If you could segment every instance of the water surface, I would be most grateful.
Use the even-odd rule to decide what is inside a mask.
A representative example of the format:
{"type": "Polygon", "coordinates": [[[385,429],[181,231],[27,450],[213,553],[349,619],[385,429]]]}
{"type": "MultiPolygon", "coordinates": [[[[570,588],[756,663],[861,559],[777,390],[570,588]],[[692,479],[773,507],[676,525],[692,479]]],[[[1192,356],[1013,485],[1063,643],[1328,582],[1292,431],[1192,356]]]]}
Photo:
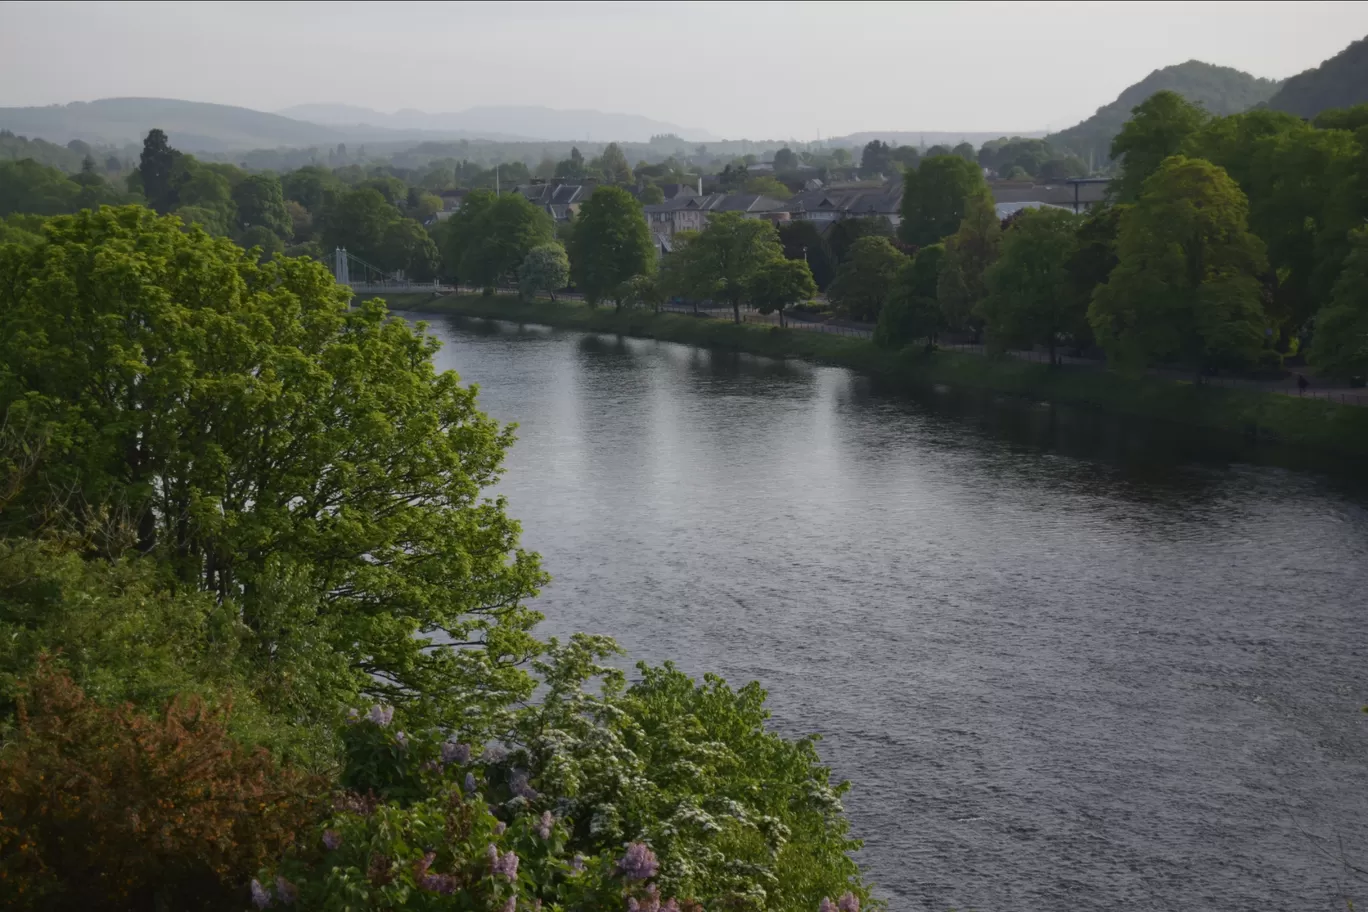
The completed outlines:
{"type": "Polygon", "coordinates": [[[1363,661],[1368,602],[1368,500],[1361,468],[1325,465],[1292,454],[1249,453],[1224,441],[1011,399],[883,390],[852,372],[646,341],[452,319],[433,325],[446,344],[437,360],[480,386],[482,408],[521,427],[500,489],[555,580],[539,601],[546,635],[583,630],[612,634],[638,659],[674,659],[688,672],[717,671],[737,685],[756,678],[768,689],[778,730],[822,733],[822,757],[855,785],[846,802],[855,833],[867,842],[858,859],[894,910],[1337,910],[1368,892],[1344,861],[1368,868],[1368,688],[1363,661]]]}

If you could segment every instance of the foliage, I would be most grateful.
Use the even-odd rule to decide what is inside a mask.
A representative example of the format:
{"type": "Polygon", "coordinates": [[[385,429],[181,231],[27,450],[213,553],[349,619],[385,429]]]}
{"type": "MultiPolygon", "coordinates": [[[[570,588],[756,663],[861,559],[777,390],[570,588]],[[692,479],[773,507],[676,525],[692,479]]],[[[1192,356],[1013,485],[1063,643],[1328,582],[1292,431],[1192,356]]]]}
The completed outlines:
{"type": "Polygon", "coordinates": [[[386,201],[379,191],[367,188],[344,191],[329,205],[319,223],[320,240],[325,250],[343,248],[353,255],[381,267],[382,251],[386,230],[399,216],[397,210],[386,201]]]}
{"type": "Polygon", "coordinates": [[[232,191],[233,200],[236,205],[239,223],[245,228],[256,227],[266,228],[282,240],[289,240],[292,235],[292,221],[286,208],[281,183],[274,174],[255,174],[244,178],[232,191]]]}
{"type": "Polygon", "coordinates": [[[945,241],[945,253],[937,288],[937,296],[948,327],[955,330],[970,330],[977,336],[982,327],[982,319],[977,309],[987,295],[986,277],[989,269],[998,258],[1002,240],[1002,233],[991,196],[983,190],[967,202],[965,216],[956,233],[945,241]]]}
{"type": "Polygon", "coordinates": [[[785,146],[775,152],[772,163],[775,172],[780,173],[797,169],[800,162],[798,157],[789,147],[785,146]]]}
{"type": "Polygon", "coordinates": [[[1112,143],[1110,152],[1112,159],[1121,159],[1121,175],[1111,189],[1116,198],[1124,202],[1132,202],[1138,198],[1144,183],[1160,166],[1163,161],[1181,151],[1187,142],[1202,126],[1207,117],[1201,108],[1188,102],[1174,92],[1161,90],[1134,109],[1132,119],[1126,122],[1112,143]]]}
{"type": "Polygon", "coordinates": [[[1368,102],[1368,38],[1362,38],[1349,44],[1344,50],[1315,67],[1287,79],[1268,102],[1269,107],[1305,118],[1314,117],[1327,109],[1346,108],[1368,102]]]}
{"type": "Polygon", "coordinates": [[[752,193],[780,200],[785,200],[792,196],[792,191],[775,177],[768,175],[764,175],[752,178],[745,183],[744,187],[745,193],[752,193]]]}
{"type": "Polygon", "coordinates": [[[783,255],[789,259],[806,261],[819,290],[825,290],[834,278],[837,264],[835,257],[817,225],[809,219],[796,219],[779,223],[777,228],[783,255]]]}
{"type": "Polygon", "coordinates": [[[826,235],[826,242],[838,265],[845,262],[850,258],[852,246],[863,237],[881,237],[891,240],[895,237],[893,228],[888,220],[880,216],[861,217],[841,219],[831,226],[826,235]]]}
{"type": "Polygon", "coordinates": [[[613,183],[625,185],[631,184],[634,179],[633,173],[625,155],[616,143],[609,143],[597,161],[597,169],[604,175],[605,179],[613,183]]]}
{"type": "Polygon", "coordinates": [[[672,272],[670,288],[672,292],[705,300],[719,300],[732,305],[735,323],[741,323],[740,304],[747,296],[753,277],[762,266],[782,256],[777,230],[766,220],[748,219],[735,212],[722,212],[713,216],[702,231],[683,240],[675,254],[679,259],[672,272]]]}
{"type": "Polygon", "coordinates": [[[945,257],[945,245],[938,244],[921,248],[912,259],[900,266],[889,291],[887,301],[881,310],[873,340],[882,347],[897,349],[924,338],[932,342],[944,325],[944,317],[937,298],[937,288],[945,257]]]}
{"type": "MultiPolygon", "coordinates": [[[[259,261],[265,262],[271,259],[274,255],[283,251],[285,246],[278,235],[264,226],[254,226],[243,232],[237,240],[238,245],[249,250],[254,248],[260,250],[259,261]]],[[[177,213],[183,215],[183,210],[177,213]]]]}
{"type": "Polygon", "coordinates": [[[643,205],[659,205],[665,201],[664,192],[659,186],[653,183],[648,183],[641,192],[640,197],[640,201],[643,205]]]}
{"type": "Polygon", "coordinates": [[[419,222],[408,218],[397,218],[390,222],[384,230],[378,252],[378,265],[389,270],[401,271],[410,279],[425,281],[435,277],[440,263],[439,251],[432,237],[419,222]]]}
{"type": "Polygon", "coordinates": [[[1077,327],[1086,325],[1088,298],[1074,292],[1068,267],[1078,249],[1077,229],[1080,218],[1065,210],[1043,208],[1024,210],[1004,235],[1000,258],[988,269],[985,278],[988,293],[979,306],[979,314],[985,321],[990,338],[1006,342],[1044,343],[1054,364],[1057,343],[1063,335],[1072,335],[1077,327]]]}
{"type": "Polygon", "coordinates": [[[780,326],[784,326],[784,312],[787,308],[809,301],[818,291],[807,263],[801,260],[779,258],[766,263],[759,268],[751,278],[748,293],[751,301],[761,314],[778,313],[780,326]]]}
{"type": "Polygon", "coordinates": [[[1266,268],[1264,244],[1247,229],[1247,201],[1237,185],[1222,169],[1204,161],[1176,156],[1166,160],[1144,184],[1138,202],[1121,215],[1117,245],[1118,262],[1107,283],[1094,291],[1088,319],[1110,360],[1129,368],[1174,359],[1198,370],[1253,363],[1264,341],[1263,289],[1258,277],[1266,268]]]}
{"type": "Polygon", "coordinates": [[[836,277],[828,291],[828,299],[852,320],[874,322],[890,292],[895,277],[906,259],[886,237],[868,236],[859,239],[852,246],[847,260],[839,267],[836,277]]]}
{"type": "Polygon", "coordinates": [[[621,308],[641,308],[658,311],[665,298],[663,287],[655,275],[637,275],[628,279],[617,293],[621,308]]]}
{"type": "Polygon", "coordinates": [[[315,216],[324,211],[330,195],[340,192],[343,188],[341,182],[327,169],[317,166],[306,166],[286,174],[282,179],[282,189],[285,199],[297,202],[315,216]]]}
{"type": "Polygon", "coordinates": [[[129,908],[241,909],[246,879],[268,859],[284,851],[313,816],[320,783],[274,761],[266,751],[243,749],[228,736],[225,711],[213,710],[195,698],[173,700],[160,718],[149,718],[126,705],[109,709],[96,703],[50,662],[44,660],[20,689],[17,736],[0,757],[0,892],[7,908],[54,910],[129,908]]]}
{"type": "Polygon", "coordinates": [[[150,205],[159,212],[168,212],[178,201],[172,179],[177,154],[169,145],[166,135],[162,130],[153,128],[146,136],[137,171],[141,190],[150,205]]]}
{"type": "Polygon", "coordinates": [[[555,241],[554,226],[550,217],[519,194],[510,194],[491,199],[487,194],[475,199],[467,199],[459,216],[461,221],[449,228],[462,238],[457,273],[463,280],[485,287],[493,287],[501,282],[513,280],[530,250],[555,241]]]}
{"type": "Polygon", "coordinates": [[[906,173],[901,210],[902,220],[898,229],[899,237],[908,244],[919,247],[937,243],[955,232],[966,215],[966,207],[971,198],[987,189],[980,166],[958,156],[941,155],[924,158],[917,169],[906,173]]]}
{"type": "Polygon", "coordinates": [[[565,249],[558,243],[549,243],[541,245],[530,250],[519,269],[519,290],[524,297],[531,298],[542,292],[548,293],[554,302],[557,290],[564,288],[569,281],[570,265],[565,249]]]}
{"type": "Polygon", "coordinates": [[[1311,362],[1330,376],[1341,379],[1368,377],[1368,229],[1360,228],[1352,234],[1350,251],[1329,302],[1316,316],[1316,331],[1309,355],[1311,362]]]}
{"type": "Polygon", "coordinates": [[[129,197],[107,183],[99,175],[87,174],[69,176],[56,169],[42,165],[32,160],[26,159],[15,162],[0,161],[0,217],[16,214],[51,215],[67,214],[80,209],[123,202],[129,197]]]}
{"type": "Polygon", "coordinates": [[[893,161],[890,147],[887,143],[874,139],[867,143],[862,151],[859,173],[862,178],[876,177],[893,173],[893,161]]]}
{"type": "Polygon", "coordinates": [[[571,275],[576,286],[592,305],[608,298],[621,305],[619,291],[627,280],[636,275],[648,275],[654,272],[656,263],[655,247],[640,204],[625,189],[618,187],[599,187],[580,208],[568,251],[571,265],[571,275]]]}
{"type": "Polygon", "coordinates": [[[495,481],[511,434],[476,410],[474,392],[431,366],[434,339],[386,316],[376,303],[348,309],[348,293],[318,263],[287,259],[259,265],[239,248],[133,206],[52,219],[46,245],[0,249],[0,407],[12,427],[32,427],[47,444],[24,491],[0,514],[0,524],[15,533],[30,531],[55,504],[87,524],[102,515],[127,516],[139,552],[155,555],[178,585],[236,603],[244,660],[258,676],[278,677],[277,710],[315,722],[361,692],[395,703],[412,717],[494,725],[506,700],[526,695],[531,683],[517,664],[537,648],[528,632],[538,617],[520,604],[543,582],[535,557],[517,549],[518,526],[480,492],[495,481]],[[119,295],[84,294],[98,287],[118,287],[119,295]],[[468,648],[431,650],[434,639],[468,648]]]}

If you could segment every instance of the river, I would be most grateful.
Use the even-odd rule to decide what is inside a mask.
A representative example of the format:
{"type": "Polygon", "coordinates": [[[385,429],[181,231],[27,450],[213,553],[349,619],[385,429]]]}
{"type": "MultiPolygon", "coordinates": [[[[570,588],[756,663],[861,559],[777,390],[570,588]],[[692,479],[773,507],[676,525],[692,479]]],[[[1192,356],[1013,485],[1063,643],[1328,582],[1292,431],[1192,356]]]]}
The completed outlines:
{"type": "Polygon", "coordinates": [[[716,671],[737,685],[756,678],[768,689],[778,731],[823,733],[822,758],[854,785],[845,802],[855,834],[866,841],[857,859],[894,912],[958,908],[992,912],[1112,910],[1331,910],[1368,895],[1368,882],[1347,865],[1368,866],[1368,673],[1363,662],[1368,621],[1368,479],[1363,469],[1279,454],[1277,458],[1192,434],[1031,403],[941,390],[893,391],[848,371],[654,342],[436,317],[432,329],[445,343],[437,363],[480,385],[482,408],[521,427],[499,489],[554,579],[539,601],[546,635],[583,630],[614,635],[634,659],[675,660],[688,672],[716,671]]]}

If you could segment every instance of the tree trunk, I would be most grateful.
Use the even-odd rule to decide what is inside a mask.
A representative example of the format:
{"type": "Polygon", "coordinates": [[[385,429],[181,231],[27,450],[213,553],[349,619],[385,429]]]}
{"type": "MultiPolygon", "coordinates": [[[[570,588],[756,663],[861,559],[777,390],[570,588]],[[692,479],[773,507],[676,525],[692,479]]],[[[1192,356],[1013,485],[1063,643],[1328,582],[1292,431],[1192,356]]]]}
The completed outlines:
{"type": "Polygon", "coordinates": [[[784,308],[779,308],[778,310],[779,326],[781,329],[785,328],[784,308]]]}
{"type": "Polygon", "coordinates": [[[739,307],[739,300],[733,300],[734,318],[735,323],[739,325],[742,322],[739,307]]]}

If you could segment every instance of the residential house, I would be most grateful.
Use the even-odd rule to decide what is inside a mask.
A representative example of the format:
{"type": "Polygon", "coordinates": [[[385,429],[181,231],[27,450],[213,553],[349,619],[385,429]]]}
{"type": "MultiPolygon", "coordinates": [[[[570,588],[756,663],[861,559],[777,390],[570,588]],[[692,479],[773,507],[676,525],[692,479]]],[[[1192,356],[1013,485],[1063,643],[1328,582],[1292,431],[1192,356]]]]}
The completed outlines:
{"type": "Polygon", "coordinates": [[[871,185],[867,182],[857,182],[853,187],[827,186],[801,192],[789,200],[789,209],[792,218],[818,222],[820,226],[846,218],[883,217],[896,227],[900,221],[902,190],[902,180],[895,180],[879,185],[871,185]]]}
{"type": "Polygon", "coordinates": [[[1108,183],[1107,179],[1082,179],[1040,184],[1029,181],[990,181],[989,186],[996,205],[1015,204],[1026,204],[1025,207],[1054,206],[1065,208],[1079,213],[1086,212],[1106,199],[1108,183]]]}
{"type": "Polygon", "coordinates": [[[549,214],[556,223],[568,222],[578,211],[583,202],[590,196],[598,181],[586,181],[582,183],[572,183],[560,181],[544,181],[538,180],[531,183],[517,186],[515,190],[530,202],[549,214]]]}
{"type": "Polygon", "coordinates": [[[763,218],[778,222],[789,219],[788,203],[756,194],[733,194],[711,193],[704,195],[679,195],[662,203],[643,206],[644,215],[654,235],[670,238],[681,231],[702,229],[710,215],[720,212],[739,212],[749,218],[763,218]]]}
{"type": "Polygon", "coordinates": [[[460,209],[466,197],[470,191],[465,189],[451,189],[439,191],[437,195],[442,199],[443,209],[435,214],[438,221],[448,218],[460,209]]]}

